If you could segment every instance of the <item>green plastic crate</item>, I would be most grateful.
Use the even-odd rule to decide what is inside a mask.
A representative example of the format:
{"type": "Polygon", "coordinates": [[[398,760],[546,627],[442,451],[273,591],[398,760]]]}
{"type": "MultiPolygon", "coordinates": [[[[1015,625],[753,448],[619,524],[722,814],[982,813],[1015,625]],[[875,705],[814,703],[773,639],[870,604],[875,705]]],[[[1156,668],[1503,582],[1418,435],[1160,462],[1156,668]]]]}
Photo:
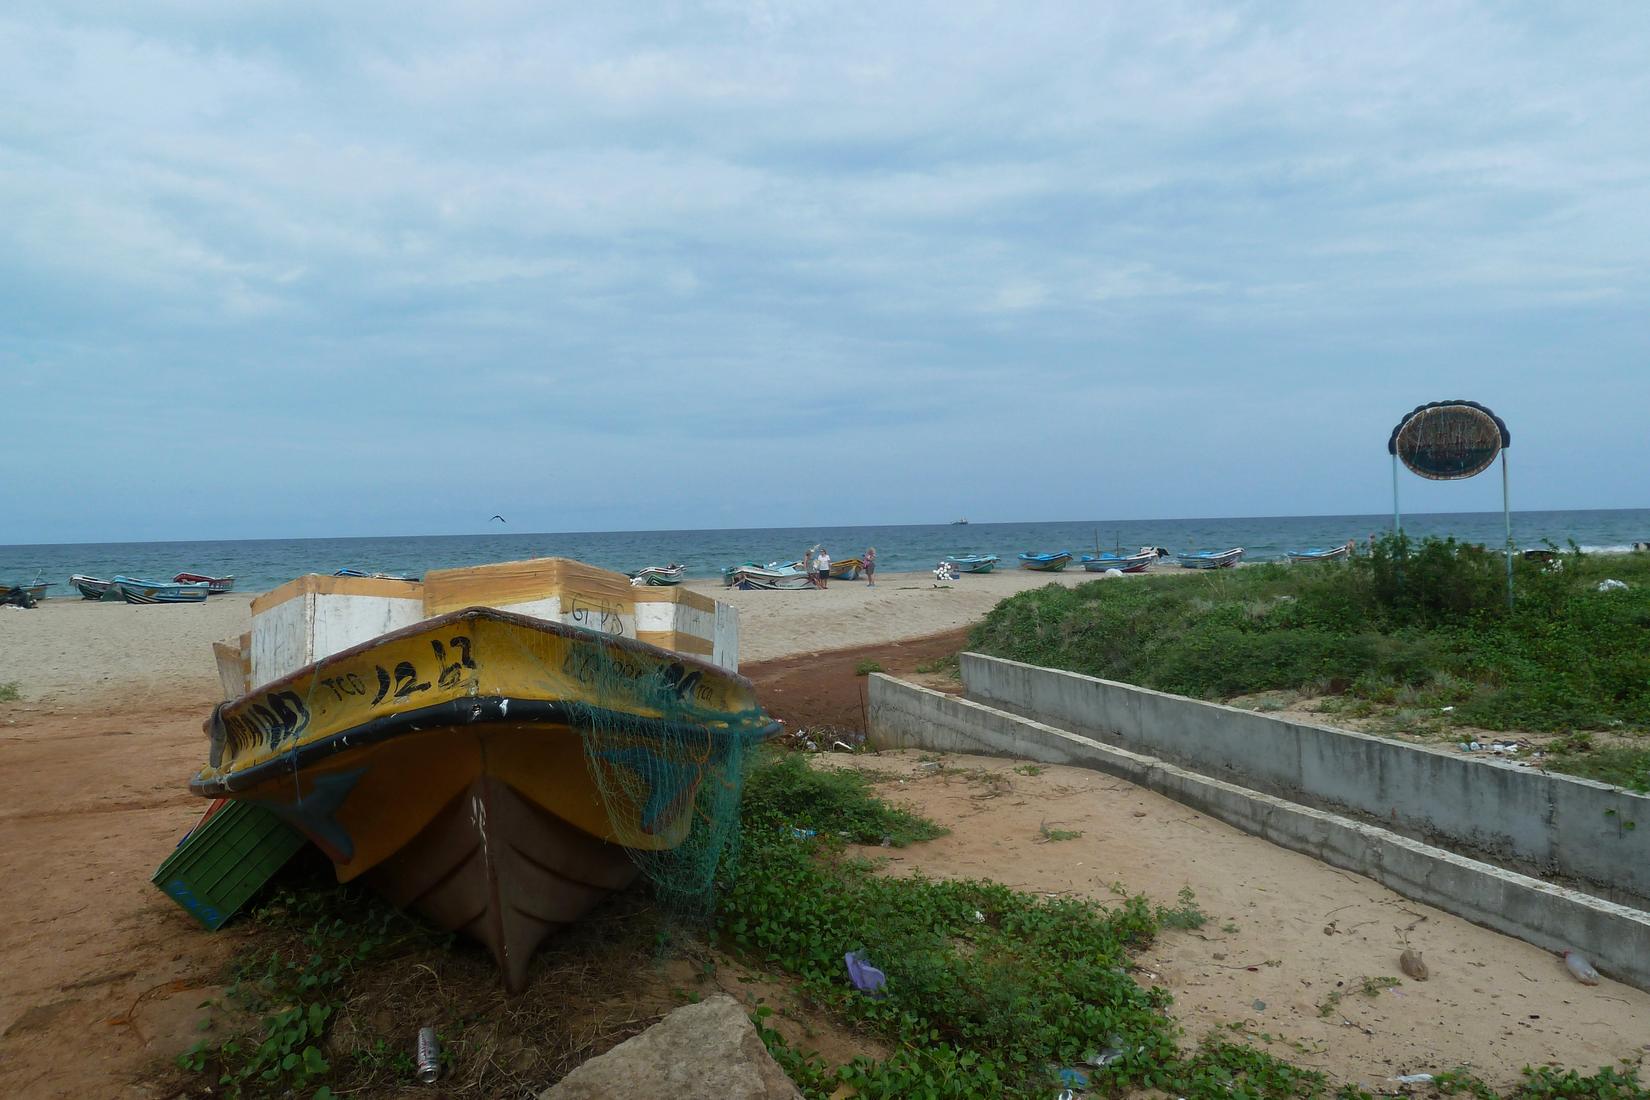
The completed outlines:
{"type": "Polygon", "coordinates": [[[151,881],[211,931],[220,928],[305,842],[305,837],[268,810],[253,804],[232,800],[196,828],[158,868],[151,881]]]}

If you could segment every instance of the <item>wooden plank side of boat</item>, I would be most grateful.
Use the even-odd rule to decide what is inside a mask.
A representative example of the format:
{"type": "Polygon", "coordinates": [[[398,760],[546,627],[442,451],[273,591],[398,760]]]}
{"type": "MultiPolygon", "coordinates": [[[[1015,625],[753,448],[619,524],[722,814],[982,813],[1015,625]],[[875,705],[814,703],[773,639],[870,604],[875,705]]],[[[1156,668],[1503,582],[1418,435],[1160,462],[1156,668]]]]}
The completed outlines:
{"type": "Polygon", "coordinates": [[[1216,552],[1212,551],[1194,552],[1177,555],[1177,561],[1182,567],[1192,569],[1205,569],[1228,568],[1236,565],[1243,557],[1244,551],[1242,547],[1234,547],[1227,550],[1216,552]]]}
{"type": "Polygon", "coordinates": [[[1127,573],[1143,572],[1159,557],[1154,550],[1145,550],[1133,555],[1123,555],[1108,553],[1093,555],[1083,555],[1080,560],[1085,570],[1092,572],[1104,572],[1114,569],[1127,573]]]}
{"type": "Polygon", "coordinates": [[[70,585],[75,588],[85,600],[102,600],[113,582],[79,574],[69,577],[70,585]]]}
{"type": "Polygon", "coordinates": [[[1333,548],[1313,548],[1302,550],[1293,550],[1287,551],[1288,560],[1293,563],[1301,563],[1331,561],[1349,557],[1350,547],[1344,544],[1333,548]]]}
{"type": "Polygon", "coordinates": [[[1055,553],[1023,553],[1019,555],[1020,568],[1037,571],[1062,571],[1072,562],[1073,556],[1068,552],[1063,551],[1055,553]]]}
{"type": "Polygon", "coordinates": [[[490,949],[498,962],[508,991],[525,991],[532,954],[548,935],[581,918],[611,892],[629,886],[639,870],[622,846],[600,841],[540,807],[509,784],[484,773],[448,802],[417,835],[369,872],[365,880],[398,907],[415,909],[442,927],[470,936],[490,949]]]}
{"type": "Polygon", "coordinates": [[[208,725],[212,757],[190,785],[202,797],[225,795],[261,803],[300,829],[334,860],[341,881],[367,875],[394,899],[419,908],[445,926],[474,935],[494,949],[511,988],[519,988],[532,947],[554,926],[574,919],[605,892],[625,884],[635,872],[625,850],[664,851],[680,845],[692,828],[696,791],[722,753],[777,731],[747,681],[712,664],[648,645],[491,609],[471,608],[423,622],[334,655],[217,709],[208,725]]]}

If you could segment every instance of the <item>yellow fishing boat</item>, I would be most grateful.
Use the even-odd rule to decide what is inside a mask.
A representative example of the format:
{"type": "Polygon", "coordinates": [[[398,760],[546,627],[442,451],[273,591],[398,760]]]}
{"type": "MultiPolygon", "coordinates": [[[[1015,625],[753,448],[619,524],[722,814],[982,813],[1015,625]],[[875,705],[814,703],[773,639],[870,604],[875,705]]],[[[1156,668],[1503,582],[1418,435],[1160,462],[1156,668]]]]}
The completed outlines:
{"type": "Polygon", "coordinates": [[[334,860],[340,881],[363,878],[396,902],[484,942],[497,957],[509,990],[525,988],[529,957],[545,936],[634,879],[639,859],[679,847],[705,815],[703,790],[729,784],[727,760],[777,730],[747,680],[715,664],[641,642],[487,607],[472,607],[439,615],[332,654],[217,707],[208,721],[209,762],[189,784],[197,795],[258,802],[301,830],[334,860]]]}
{"type": "Polygon", "coordinates": [[[850,581],[860,579],[863,569],[863,559],[856,557],[833,560],[829,570],[829,578],[835,580],[846,580],[850,581]]]}

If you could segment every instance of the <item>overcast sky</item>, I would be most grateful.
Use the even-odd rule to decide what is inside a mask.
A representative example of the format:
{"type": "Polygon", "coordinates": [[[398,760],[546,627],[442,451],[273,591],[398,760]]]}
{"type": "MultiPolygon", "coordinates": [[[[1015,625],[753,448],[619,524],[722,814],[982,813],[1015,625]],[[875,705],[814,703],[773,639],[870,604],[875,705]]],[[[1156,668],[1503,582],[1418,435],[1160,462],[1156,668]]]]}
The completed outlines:
{"type": "MultiPolygon", "coordinates": [[[[1616,4],[929,4],[151,3],[7,4],[0,37],[0,542],[469,532],[499,511],[516,531],[1348,513],[1390,508],[1387,432],[1415,404],[1454,397],[1487,403],[1509,423],[1515,508],[1645,507],[1650,434],[1650,5],[1616,4]]],[[[1406,511],[1499,509],[1500,478],[1431,486],[1406,475],[1406,511]]]]}

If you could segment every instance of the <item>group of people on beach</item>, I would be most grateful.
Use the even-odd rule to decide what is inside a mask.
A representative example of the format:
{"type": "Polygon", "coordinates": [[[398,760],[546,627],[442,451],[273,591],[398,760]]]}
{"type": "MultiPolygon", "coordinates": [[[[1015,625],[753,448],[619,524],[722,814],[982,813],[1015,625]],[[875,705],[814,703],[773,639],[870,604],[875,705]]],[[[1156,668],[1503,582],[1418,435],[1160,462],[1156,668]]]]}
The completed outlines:
{"type": "MultiPolygon", "coordinates": [[[[816,545],[805,554],[803,559],[804,565],[810,574],[815,587],[819,589],[827,589],[832,560],[826,547],[816,545]]],[[[861,558],[861,569],[869,586],[875,586],[876,552],[875,547],[868,547],[861,558]]]]}

